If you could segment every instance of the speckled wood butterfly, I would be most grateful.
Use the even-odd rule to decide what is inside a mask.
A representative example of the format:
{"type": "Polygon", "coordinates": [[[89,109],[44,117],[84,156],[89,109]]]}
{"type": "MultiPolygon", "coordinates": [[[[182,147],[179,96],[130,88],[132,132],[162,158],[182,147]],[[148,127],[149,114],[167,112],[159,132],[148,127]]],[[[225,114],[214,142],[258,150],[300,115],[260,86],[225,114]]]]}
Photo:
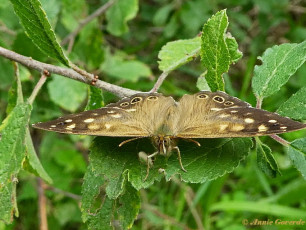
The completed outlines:
{"type": "Polygon", "coordinates": [[[252,107],[247,103],[230,96],[223,92],[216,92],[202,91],[193,95],[185,95],[177,102],[171,97],[167,97],[157,93],[140,93],[121,100],[119,102],[110,104],[103,108],[65,116],[55,120],[33,125],[36,128],[63,133],[103,136],[124,137],[135,137],[120,144],[121,145],[131,140],[146,137],[150,137],[158,151],[148,156],[147,177],[149,170],[149,159],[158,154],[169,156],[174,149],[177,153],[182,170],[186,171],[183,166],[181,159],[180,152],[176,144],[177,139],[188,139],[198,144],[200,143],[190,138],[214,138],[237,137],[249,137],[283,133],[306,128],[306,124],[300,123],[274,113],[252,107]]]}

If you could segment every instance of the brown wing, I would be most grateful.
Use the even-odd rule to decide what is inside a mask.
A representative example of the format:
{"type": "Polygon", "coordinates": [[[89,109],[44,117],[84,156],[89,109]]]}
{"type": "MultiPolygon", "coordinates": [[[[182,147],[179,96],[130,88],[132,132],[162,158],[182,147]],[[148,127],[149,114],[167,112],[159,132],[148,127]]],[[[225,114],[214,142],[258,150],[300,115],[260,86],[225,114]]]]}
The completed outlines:
{"type": "Polygon", "coordinates": [[[81,113],[64,116],[52,121],[34,124],[33,127],[50,131],[62,133],[77,134],[103,136],[124,136],[139,137],[152,136],[157,126],[162,124],[170,107],[174,105],[175,101],[170,97],[166,97],[156,93],[140,93],[124,99],[116,103],[112,103],[105,107],[99,109],[87,111],[81,113]]]}
{"type": "Polygon", "coordinates": [[[203,91],[196,94],[183,96],[179,102],[177,113],[176,128],[173,135],[184,138],[212,138],[235,137],[249,137],[283,133],[306,128],[306,125],[281,116],[264,110],[252,108],[249,104],[227,94],[222,92],[213,92],[203,91]]]}

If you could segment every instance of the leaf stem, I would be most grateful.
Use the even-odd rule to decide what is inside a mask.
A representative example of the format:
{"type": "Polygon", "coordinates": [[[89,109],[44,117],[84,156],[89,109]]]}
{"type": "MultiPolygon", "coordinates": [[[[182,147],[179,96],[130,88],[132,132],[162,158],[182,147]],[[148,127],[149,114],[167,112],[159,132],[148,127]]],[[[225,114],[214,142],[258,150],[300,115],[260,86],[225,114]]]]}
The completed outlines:
{"type": "Polygon", "coordinates": [[[38,193],[39,199],[38,203],[39,207],[39,220],[40,224],[39,229],[42,230],[48,230],[47,212],[46,208],[46,204],[47,202],[46,197],[44,193],[45,190],[44,189],[45,184],[41,178],[39,178],[37,179],[38,185],[38,193]]]}
{"type": "Polygon", "coordinates": [[[275,134],[269,136],[281,144],[287,147],[289,145],[291,145],[289,144],[291,143],[286,140],[282,138],[275,134]]]}
{"type": "Polygon", "coordinates": [[[259,97],[257,97],[257,101],[256,106],[257,109],[261,109],[262,103],[262,99],[259,97]]]}
{"type": "Polygon", "coordinates": [[[41,76],[41,77],[34,88],[32,92],[32,93],[28,99],[29,104],[31,104],[32,105],[38,93],[42,87],[45,82],[46,82],[47,76],[43,73],[41,76]]]}
{"type": "Polygon", "coordinates": [[[162,84],[164,80],[165,80],[169,73],[168,71],[164,71],[159,77],[152,89],[148,92],[153,93],[154,93],[158,91],[158,90],[162,84]]]}

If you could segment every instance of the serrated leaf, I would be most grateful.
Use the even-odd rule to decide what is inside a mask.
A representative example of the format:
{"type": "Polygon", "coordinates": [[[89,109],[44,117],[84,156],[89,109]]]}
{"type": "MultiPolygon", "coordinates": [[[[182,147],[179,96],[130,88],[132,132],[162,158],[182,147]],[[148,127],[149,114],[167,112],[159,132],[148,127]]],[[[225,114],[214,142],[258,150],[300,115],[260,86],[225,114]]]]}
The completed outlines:
{"type": "Polygon", "coordinates": [[[93,86],[88,86],[88,101],[85,110],[91,110],[100,108],[104,106],[104,98],[103,100],[102,90],[93,86]]]}
{"type": "Polygon", "coordinates": [[[118,145],[127,138],[98,137],[95,138],[91,147],[90,160],[93,171],[97,174],[103,175],[108,182],[106,189],[106,192],[109,198],[115,199],[123,193],[127,178],[137,190],[148,187],[156,180],[160,180],[161,176],[158,172],[158,168],[165,168],[165,158],[161,157],[155,161],[153,169],[150,170],[150,174],[146,181],[143,181],[146,175],[146,164],[139,161],[138,154],[139,151],[143,151],[150,154],[155,151],[149,140],[147,139],[136,140],[125,144],[121,147],[118,145]]]}
{"type": "Polygon", "coordinates": [[[203,183],[206,181],[212,180],[222,176],[227,173],[232,172],[248,154],[252,146],[252,142],[250,138],[234,138],[230,139],[197,139],[201,145],[201,147],[196,146],[194,143],[179,142],[179,147],[181,152],[181,156],[184,167],[187,171],[187,173],[183,172],[180,167],[175,153],[169,158],[166,173],[166,179],[170,179],[171,176],[175,174],[180,174],[181,180],[192,183],[203,183]]]}
{"type": "Polygon", "coordinates": [[[235,38],[231,36],[232,35],[228,33],[227,35],[226,33],[226,43],[229,50],[230,60],[231,64],[234,63],[235,63],[243,56],[241,51],[239,51],[238,46],[238,44],[235,38]]]}
{"type": "Polygon", "coordinates": [[[149,177],[144,181],[146,174],[146,163],[139,161],[138,154],[141,150],[150,155],[155,151],[148,139],[142,139],[127,143],[119,148],[118,146],[125,138],[98,137],[94,141],[91,150],[90,160],[94,172],[104,176],[108,183],[106,189],[107,195],[113,199],[117,198],[122,192],[127,179],[136,189],[145,188],[152,184],[155,180],[160,180],[163,175],[159,173],[160,169],[165,169],[166,179],[170,179],[173,174],[181,174],[182,180],[195,183],[200,183],[214,179],[234,170],[242,159],[247,155],[252,144],[251,140],[247,138],[221,139],[198,139],[203,147],[198,147],[193,143],[183,141],[179,142],[179,147],[181,151],[183,165],[189,171],[186,173],[182,171],[178,162],[176,153],[173,153],[171,157],[167,160],[164,156],[158,155],[155,160],[153,166],[150,170],[149,177]]]}
{"type": "Polygon", "coordinates": [[[10,114],[4,121],[0,129],[1,134],[0,147],[0,219],[9,224],[12,220],[13,214],[18,215],[17,205],[15,204],[16,198],[15,190],[16,188],[16,177],[18,173],[22,166],[22,162],[25,156],[24,153],[24,140],[29,119],[31,111],[31,106],[26,103],[21,103],[16,105],[16,106],[10,114]]]}
{"type": "Polygon", "coordinates": [[[304,178],[305,180],[306,178],[306,138],[302,138],[296,140],[291,143],[290,144],[287,149],[288,153],[289,156],[293,164],[300,172],[304,178]]]}
{"type": "Polygon", "coordinates": [[[127,22],[132,19],[137,15],[138,9],[138,0],[117,0],[114,5],[107,10],[106,15],[107,21],[108,19],[107,29],[110,33],[116,36],[120,36],[125,33],[129,31],[128,30],[127,22]]]}
{"type": "Polygon", "coordinates": [[[103,197],[103,192],[103,188],[106,183],[102,175],[98,174],[92,170],[91,166],[89,166],[84,178],[84,182],[82,188],[82,215],[83,221],[88,222],[89,229],[112,229],[110,224],[113,224],[115,220],[118,220],[120,225],[125,229],[131,227],[139,211],[140,205],[140,201],[139,192],[134,189],[128,182],[126,185],[123,194],[117,199],[109,199],[107,196],[103,197]]]}
{"type": "Polygon", "coordinates": [[[97,212],[100,206],[99,201],[100,203],[101,199],[99,199],[99,195],[101,192],[102,188],[106,181],[104,180],[103,175],[97,173],[92,170],[92,166],[90,165],[89,165],[85,174],[82,186],[82,207],[81,205],[82,217],[83,221],[85,222],[89,219],[91,214],[97,212]],[[94,206],[97,201],[98,205],[94,206]]]}
{"type": "Polygon", "coordinates": [[[25,138],[26,152],[26,159],[24,163],[23,164],[24,169],[40,177],[48,183],[51,184],[53,183],[52,179],[50,177],[43,167],[38,157],[34,147],[33,144],[32,138],[31,137],[28,128],[27,129],[25,138]]]}
{"type": "Polygon", "coordinates": [[[25,1],[17,0],[10,0],[13,5],[15,13],[19,17],[20,21],[24,28],[27,34],[36,46],[40,48],[44,53],[51,57],[56,59],[65,65],[69,66],[69,61],[66,56],[65,56],[61,47],[57,41],[55,34],[48,20],[45,12],[43,9],[39,0],[29,0],[25,1]]]}
{"type": "Polygon", "coordinates": [[[300,120],[306,120],[306,87],[302,87],[297,93],[293,95],[284,103],[279,107],[277,111],[280,115],[285,116],[287,116],[293,119],[300,120]]]}
{"type": "Polygon", "coordinates": [[[275,92],[279,91],[280,87],[284,85],[289,79],[306,60],[306,41],[298,44],[284,44],[267,49],[264,53],[262,57],[258,57],[262,61],[262,65],[254,67],[254,75],[252,81],[252,85],[253,91],[257,98],[262,99],[269,96],[274,94],[275,92]]]}
{"type": "Polygon", "coordinates": [[[118,211],[117,209],[118,214],[118,218],[122,229],[130,229],[132,226],[138,214],[140,207],[140,196],[139,191],[138,191],[128,183],[127,183],[125,187],[125,191],[123,195],[119,197],[119,204],[116,206],[119,206],[118,211]]]}
{"type": "Polygon", "coordinates": [[[82,102],[85,100],[87,92],[87,85],[83,83],[67,78],[54,74],[52,76],[52,80],[49,82],[47,86],[50,97],[53,102],[58,105],[62,107],[62,108],[71,112],[75,112],[82,102]]]}
{"type": "Polygon", "coordinates": [[[217,13],[209,19],[203,28],[201,39],[202,40],[200,53],[202,63],[207,70],[206,78],[208,84],[212,91],[218,91],[216,90],[224,91],[224,81],[222,77],[222,74],[228,71],[231,62],[231,58],[229,50],[227,46],[225,35],[226,30],[228,26],[228,19],[226,14],[226,10],[222,10],[217,13]]]}
{"type": "Polygon", "coordinates": [[[271,177],[276,177],[277,172],[279,175],[280,173],[279,168],[270,148],[267,145],[263,144],[257,137],[256,142],[257,162],[258,165],[261,170],[267,175],[271,177]]]}
{"type": "Polygon", "coordinates": [[[165,72],[169,72],[177,68],[182,65],[191,61],[196,57],[199,55],[201,41],[200,37],[196,37],[192,39],[191,39],[172,41],[174,42],[169,42],[164,46],[163,46],[158,55],[159,60],[160,58],[159,65],[159,69],[165,72]]]}

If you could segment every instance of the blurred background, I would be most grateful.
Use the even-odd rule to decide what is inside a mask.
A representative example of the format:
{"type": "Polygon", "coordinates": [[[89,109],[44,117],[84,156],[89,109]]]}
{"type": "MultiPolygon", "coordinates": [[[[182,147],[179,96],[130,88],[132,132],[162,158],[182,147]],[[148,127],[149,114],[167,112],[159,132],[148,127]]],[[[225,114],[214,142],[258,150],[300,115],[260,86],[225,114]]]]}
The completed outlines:
{"type": "MultiPolygon", "coordinates": [[[[158,52],[169,41],[192,38],[198,35],[207,19],[218,11],[226,8],[229,19],[229,31],[236,39],[243,54],[243,58],[233,66],[225,77],[226,85],[226,92],[250,103],[255,106],[256,102],[251,87],[251,81],[254,65],[260,65],[258,58],[268,48],[274,45],[285,43],[299,43],[306,39],[306,0],[177,0],[173,1],[161,0],[128,0],[125,11],[121,14],[113,14],[110,10],[91,21],[70,42],[65,38],[78,27],[80,21],[88,16],[108,1],[100,0],[41,0],[44,10],[68,56],[74,63],[90,72],[99,75],[101,80],[125,87],[142,91],[150,91],[161,72],[158,68],[158,52]]],[[[281,169],[282,175],[275,178],[269,178],[257,168],[254,150],[249,156],[233,173],[225,175],[219,179],[202,184],[184,184],[177,180],[156,183],[147,190],[141,190],[142,208],[132,229],[246,229],[242,221],[255,219],[264,220],[271,219],[296,220],[289,213],[292,207],[306,211],[306,184],[297,170],[292,167],[284,147],[267,137],[261,137],[262,141],[269,145],[281,169]],[[285,208],[281,216],[272,211],[277,207],[285,208]]],[[[91,137],[63,135],[32,130],[32,135],[43,165],[54,181],[52,186],[44,185],[47,198],[47,208],[49,229],[87,229],[81,220],[80,201],[82,180],[88,161],[88,149],[90,145],[91,137]]],[[[34,102],[31,123],[49,120],[65,114],[83,111],[87,103],[88,85],[52,74],[34,102]]],[[[43,62],[58,65],[58,63],[41,52],[26,35],[8,0],[2,0],[0,6],[0,45],[21,54],[43,62]]],[[[12,225],[5,226],[0,222],[0,229],[38,229],[38,182],[33,174],[22,170],[19,180],[17,194],[20,213],[12,225]]],[[[197,59],[171,73],[158,91],[178,98],[185,94],[197,92],[196,82],[203,70],[200,61],[197,59]]],[[[264,100],[263,109],[274,111],[301,87],[306,85],[306,65],[304,64],[285,86],[276,94],[264,100]]],[[[14,79],[14,71],[12,63],[0,56],[0,122],[5,118],[8,99],[8,91],[14,79]]],[[[29,96],[40,76],[38,72],[20,66],[20,73],[25,99],[29,96]]],[[[281,135],[289,141],[306,136],[304,131],[300,131],[281,135]]],[[[104,104],[117,100],[116,96],[103,91],[104,104]]],[[[289,226],[257,226],[258,229],[288,229],[289,226]]]]}

